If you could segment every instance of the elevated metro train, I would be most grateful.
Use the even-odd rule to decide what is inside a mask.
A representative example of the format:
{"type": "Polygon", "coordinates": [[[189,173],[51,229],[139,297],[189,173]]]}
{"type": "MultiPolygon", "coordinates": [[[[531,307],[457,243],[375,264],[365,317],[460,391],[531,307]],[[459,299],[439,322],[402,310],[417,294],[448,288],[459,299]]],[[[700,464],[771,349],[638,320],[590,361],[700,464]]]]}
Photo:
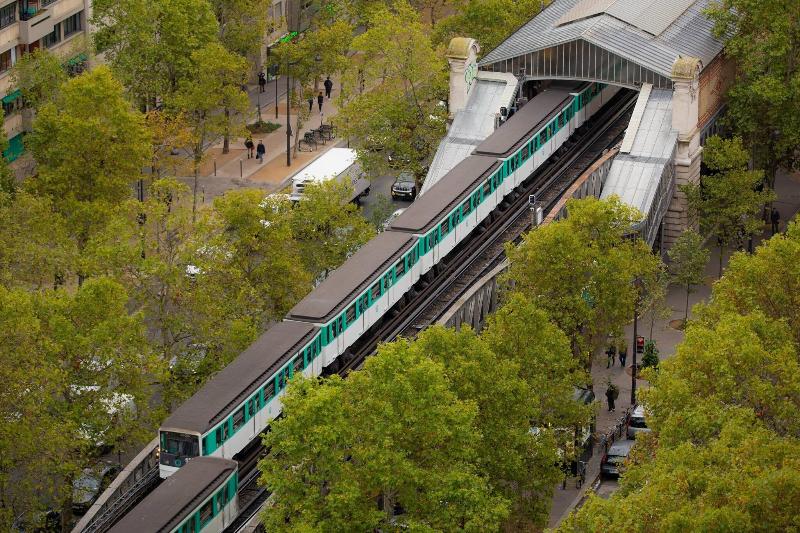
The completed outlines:
{"type": "Polygon", "coordinates": [[[291,310],[283,322],[274,326],[167,418],[160,428],[160,476],[166,478],[198,456],[209,456],[233,459],[255,439],[281,411],[280,399],[292,375],[318,376],[388,312],[428,272],[485,220],[501,201],[534,172],[582,125],[619,91],[618,87],[597,83],[557,84],[540,93],[476,148],[473,154],[461,162],[390,224],[389,229],[366,244],[291,310]]]}

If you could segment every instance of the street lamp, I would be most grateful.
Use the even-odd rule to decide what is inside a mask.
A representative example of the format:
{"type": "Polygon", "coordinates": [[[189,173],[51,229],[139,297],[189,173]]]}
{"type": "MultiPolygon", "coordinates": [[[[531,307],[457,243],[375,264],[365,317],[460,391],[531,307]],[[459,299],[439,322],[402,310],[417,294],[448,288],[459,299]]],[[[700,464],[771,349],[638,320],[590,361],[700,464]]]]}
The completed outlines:
{"type": "Polygon", "coordinates": [[[631,379],[631,404],[632,406],[636,404],[636,382],[637,376],[638,326],[638,310],[643,284],[642,280],[637,276],[633,281],[636,292],[634,307],[633,338],[632,348],[633,353],[631,379]]]}
{"type": "MultiPolygon", "coordinates": [[[[287,167],[291,167],[291,139],[292,133],[290,121],[291,92],[290,83],[290,67],[296,65],[298,62],[290,62],[287,56],[287,68],[286,72],[287,82],[287,102],[286,106],[287,110],[287,120],[286,143],[286,155],[287,167]]],[[[277,108],[277,101],[276,106],[277,108]]]]}

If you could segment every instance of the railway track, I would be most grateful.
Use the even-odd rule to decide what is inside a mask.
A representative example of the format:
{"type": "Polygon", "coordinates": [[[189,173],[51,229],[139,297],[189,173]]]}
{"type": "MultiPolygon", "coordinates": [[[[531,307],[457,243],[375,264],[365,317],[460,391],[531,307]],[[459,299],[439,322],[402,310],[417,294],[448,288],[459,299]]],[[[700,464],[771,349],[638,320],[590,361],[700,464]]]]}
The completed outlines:
{"type": "MultiPolygon", "coordinates": [[[[343,376],[360,367],[369,355],[374,353],[379,343],[389,341],[399,336],[412,337],[433,322],[479,278],[505,257],[505,242],[517,240],[531,225],[528,207],[528,196],[536,193],[537,199],[546,209],[555,204],[567,188],[609,147],[618,141],[627,126],[627,118],[636,100],[635,93],[626,92],[617,95],[600,115],[596,116],[574,134],[561,150],[557,151],[546,164],[529,177],[511,199],[504,202],[493,212],[488,224],[477,227],[471,238],[463,243],[435,269],[431,279],[420,281],[382,322],[374,326],[347,352],[337,360],[338,365],[323,375],[337,373],[343,376]]],[[[267,490],[258,486],[257,461],[267,453],[259,447],[240,460],[239,516],[224,532],[231,533],[258,530],[249,524],[263,506],[269,495],[267,490]]]]}

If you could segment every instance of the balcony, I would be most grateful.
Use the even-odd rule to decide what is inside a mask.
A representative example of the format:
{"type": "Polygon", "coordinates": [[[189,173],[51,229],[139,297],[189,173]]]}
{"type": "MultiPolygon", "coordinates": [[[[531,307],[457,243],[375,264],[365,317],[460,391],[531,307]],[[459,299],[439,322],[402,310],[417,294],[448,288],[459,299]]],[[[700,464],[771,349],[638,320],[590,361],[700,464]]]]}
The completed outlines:
{"type": "Polygon", "coordinates": [[[23,11],[20,15],[19,32],[20,30],[20,42],[23,44],[31,44],[37,41],[43,37],[53,32],[54,28],[54,21],[49,9],[41,9],[37,11],[23,11]]]}

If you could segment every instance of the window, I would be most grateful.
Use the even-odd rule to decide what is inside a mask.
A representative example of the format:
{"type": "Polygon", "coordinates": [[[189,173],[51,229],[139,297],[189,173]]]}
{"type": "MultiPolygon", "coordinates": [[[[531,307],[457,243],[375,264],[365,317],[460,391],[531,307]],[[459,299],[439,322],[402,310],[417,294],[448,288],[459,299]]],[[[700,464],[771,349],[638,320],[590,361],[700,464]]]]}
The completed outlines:
{"type": "Polygon", "coordinates": [[[245,414],[244,410],[244,406],[240,407],[233,415],[232,420],[233,418],[233,431],[235,432],[244,425],[245,414]]]}
{"type": "Polygon", "coordinates": [[[275,389],[274,384],[271,382],[265,386],[264,391],[264,399],[265,403],[268,402],[274,397],[275,393],[275,389]]]}
{"type": "Polygon", "coordinates": [[[405,272],[405,262],[406,261],[402,260],[396,264],[395,269],[395,274],[397,278],[401,277],[405,272]]]}
{"type": "Polygon", "coordinates": [[[49,48],[57,44],[61,41],[61,24],[60,22],[56,24],[55,23],[53,31],[50,34],[46,35],[42,38],[42,43],[44,47],[49,48]]]}
{"type": "Polygon", "coordinates": [[[491,181],[489,180],[484,183],[483,190],[483,194],[484,196],[488,196],[491,192],[491,181]]]}
{"type": "Polygon", "coordinates": [[[347,309],[346,314],[346,319],[345,319],[348,324],[352,323],[355,320],[356,316],[356,308],[355,304],[353,304],[347,309]]]}
{"type": "Polygon", "coordinates": [[[381,292],[380,282],[377,282],[371,289],[371,297],[373,301],[377,300],[380,296],[381,292]]]}
{"type": "Polygon", "coordinates": [[[299,356],[294,359],[293,364],[293,372],[298,373],[302,371],[303,367],[303,361],[302,357],[299,357],[299,356]]]}
{"type": "Polygon", "coordinates": [[[443,235],[447,234],[449,231],[449,220],[444,220],[441,225],[441,231],[443,235]]]}
{"type": "Polygon", "coordinates": [[[253,417],[255,414],[257,410],[257,402],[256,398],[251,398],[248,402],[247,407],[248,411],[247,412],[249,417],[253,417]]]}
{"type": "Polygon", "coordinates": [[[0,54],[0,72],[5,72],[11,69],[12,65],[12,54],[11,50],[8,50],[0,54]]]}
{"type": "Polygon", "coordinates": [[[16,22],[16,16],[17,2],[14,2],[1,8],[0,9],[0,28],[4,28],[16,22]]]}
{"type": "Polygon", "coordinates": [[[200,521],[201,527],[205,525],[210,521],[213,516],[213,501],[211,498],[207,503],[202,506],[199,512],[200,521]]]}
{"type": "Polygon", "coordinates": [[[227,421],[219,426],[216,431],[216,439],[218,444],[225,442],[230,436],[230,430],[227,421]]]}
{"type": "Polygon", "coordinates": [[[82,21],[83,11],[82,11],[71,16],[63,21],[64,29],[64,39],[74,34],[83,30],[83,23],[82,21]]]}
{"type": "Polygon", "coordinates": [[[471,211],[471,201],[469,198],[462,206],[462,212],[465,216],[466,215],[471,211]]]}

